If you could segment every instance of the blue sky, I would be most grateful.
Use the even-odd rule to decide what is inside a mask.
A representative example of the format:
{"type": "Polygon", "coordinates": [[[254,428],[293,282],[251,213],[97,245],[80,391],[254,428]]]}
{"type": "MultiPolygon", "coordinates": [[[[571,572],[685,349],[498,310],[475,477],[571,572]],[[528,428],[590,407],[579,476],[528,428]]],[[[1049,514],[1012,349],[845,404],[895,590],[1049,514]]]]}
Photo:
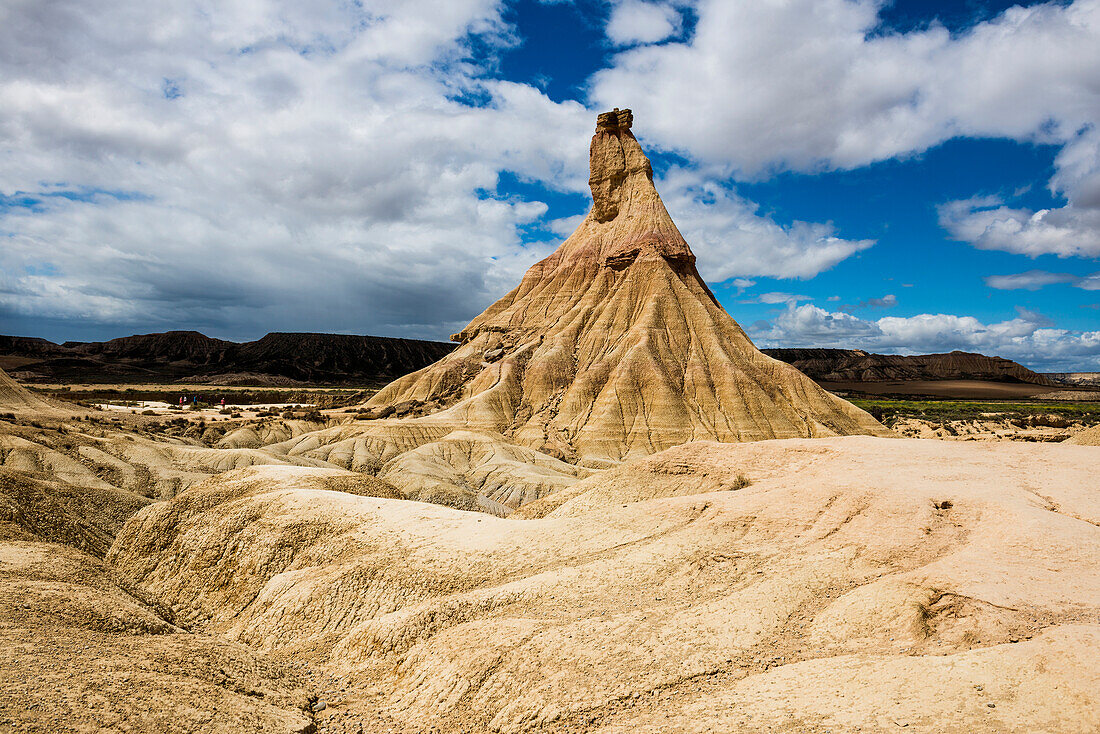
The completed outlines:
{"type": "Polygon", "coordinates": [[[720,300],[760,346],[841,346],[904,354],[961,349],[1011,357],[1042,371],[1100,369],[1100,3],[888,2],[869,0],[497,2],[493,0],[382,2],[195,2],[162,9],[135,2],[13,3],[0,15],[0,333],[83,340],[186,327],[233,340],[293,329],[445,338],[514,285],[527,267],[553,250],[588,208],[586,156],[595,112],[614,106],[634,108],[636,133],[653,161],[659,190],[720,300]]]}

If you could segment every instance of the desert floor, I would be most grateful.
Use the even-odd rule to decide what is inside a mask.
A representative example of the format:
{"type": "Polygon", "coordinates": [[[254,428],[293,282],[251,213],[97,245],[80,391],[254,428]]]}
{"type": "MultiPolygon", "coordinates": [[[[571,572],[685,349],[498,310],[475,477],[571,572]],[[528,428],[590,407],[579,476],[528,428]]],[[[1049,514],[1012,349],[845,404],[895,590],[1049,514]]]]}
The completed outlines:
{"type": "Polygon", "coordinates": [[[1100,725],[1100,448],[1060,443],[847,437],[724,444],[697,441],[603,470],[586,470],[523,450],[488,432],[411,430],[403,421],[365,421],[331,410],[321,423],[277,418],[243,422],[225,433],[174,435],[109,422],[106,413],[66,417],[16,416],[0,426],[0,732],[382,731],[763,731],[1090,732],[1100,725]]]}

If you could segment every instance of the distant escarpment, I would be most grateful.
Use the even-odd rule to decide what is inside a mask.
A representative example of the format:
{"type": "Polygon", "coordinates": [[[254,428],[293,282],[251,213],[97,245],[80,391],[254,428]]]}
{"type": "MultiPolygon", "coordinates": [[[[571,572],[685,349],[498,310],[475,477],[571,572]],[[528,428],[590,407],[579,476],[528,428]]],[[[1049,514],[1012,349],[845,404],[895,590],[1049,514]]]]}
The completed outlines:
{"type": "Polygon", "coordinates": [[[1026,383],[1044,386],[1055,386],[1054,381],[1011,360],[974,353],[958,351],[942,354],[913,355],[909,356],[876,354],[858,350],[816,348],[762,349],[765,354],[794,366],[813,379],[826,382],[873,382],[906,381],[973,380],[1000,382],[1026,383]]]}
{"type": "Polygon", "coordinates": [[[1100,372],[1071,372],[1069,373],[1044,373],[1043,376],[1051,380],[1056,384],[1088,388],[1093,388],[1100,387],[1100,372]]]}
{"type": "Polygon", "coordinates": [[[328,384],[357,384],[387,381],[429,365],[449,353],[455,347],[447,343],[385,337],[310,333],[271,333],[256,341],[239,343],[211,338],[195,331],[174,331],[117,338],[106,342],[66,342],[61,345],[37,338],[0,336],[0,365],[25,381],[78,381],[159,382],[195,379],[202,383],[232,375],[235,381],[268,384],[321,383],[328,384]]]}

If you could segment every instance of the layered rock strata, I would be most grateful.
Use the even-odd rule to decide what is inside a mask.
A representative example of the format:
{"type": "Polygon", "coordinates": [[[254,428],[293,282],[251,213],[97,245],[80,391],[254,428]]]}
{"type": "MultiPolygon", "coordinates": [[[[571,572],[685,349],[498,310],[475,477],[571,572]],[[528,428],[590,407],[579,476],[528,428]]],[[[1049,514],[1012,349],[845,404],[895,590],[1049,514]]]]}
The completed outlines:
{"type": "Polygon", "coordinates": [[[594,203],[580,227],[552,254],[529,269],[520,284],[451,338],[461,345],[438,362],[389,384],[366,404],[370,408],[415,404],[434,412],[424,421],[498,431],[514,442],[572,461],[598,462],[648,454],[695,439],[735,442],[777,438],[887,433],[883,427],[864,412],[824,391],[796,369],[762,354],[717,301],[696,270],[694,254],[674,224],[654,186],[651,165],[631,131],[632,117],[629,109],[600,114],[590,148],[590,186],[594,203]]]}

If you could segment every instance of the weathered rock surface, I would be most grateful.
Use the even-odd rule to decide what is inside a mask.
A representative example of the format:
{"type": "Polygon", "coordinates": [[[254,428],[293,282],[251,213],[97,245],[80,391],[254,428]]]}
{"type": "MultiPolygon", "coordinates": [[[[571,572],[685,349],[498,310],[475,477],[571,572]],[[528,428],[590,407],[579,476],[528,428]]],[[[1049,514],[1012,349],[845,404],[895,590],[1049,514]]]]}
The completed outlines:
{"type": "Polygon", "coordinates": [[[365,404],[371,408],[407,404],[423,406],[424,422],[497,431],[513,442],[572,461],[603,462],[653,453],[684,442],[705,439],[732,442],[774,438],[888,433],[866,413],[826,392],[794,368],[762,354],[717,302],[698,274],[693,253],[674,224],[653,185],[651,165],[631,132],[629,110],[601,115],[591,146],[592,209],[577,230],[550,256],[530,268],[519,285],[453,337],[461,346],[437,363],[391,383],[365,404]]]}
{"type": "Polygon", "coordinates": [[[508,443],[500,435],[482,431],[455,431],[442,439],[424,444],[392,459],[383,466],[379,475],[401,490],[406,498],[505,516],[525,504],[562,490],[592,474],[591,470],[569,464],[527,448],[508,443]]]}
{"type": "Polygon", "coordinates": [[[436,506],[279,484],[263,487],[214,478],[169,502],[149,506],[128,521],[108,556],[126,582],[155,604],[176,609],[187,624],[272,653],[285,653],[338,674],[349,691],[335,712],[446,731],[532,731],[877,730],[909,725],[914,731],[1094,731],[1100,718],[1100,501],[1093,489],[1100,457],[1090,446],[986,444],[850,437],[732,444],[695,442],[600,473],[528,507],[555,500],[537,520],[503,519],[436,506]]]}
{"type": "Polygon", "coordinates": [[[196,732],[315,732],[313,718],[304,711],[309,699],[300,672],[234,642],[185,632],[115,583],[105,564],[72,548],[32,539],[10,539],[0,526],[0,688],[0,732],[47,734],[98,732],[135,732],[189,734],[196,732]]]}

